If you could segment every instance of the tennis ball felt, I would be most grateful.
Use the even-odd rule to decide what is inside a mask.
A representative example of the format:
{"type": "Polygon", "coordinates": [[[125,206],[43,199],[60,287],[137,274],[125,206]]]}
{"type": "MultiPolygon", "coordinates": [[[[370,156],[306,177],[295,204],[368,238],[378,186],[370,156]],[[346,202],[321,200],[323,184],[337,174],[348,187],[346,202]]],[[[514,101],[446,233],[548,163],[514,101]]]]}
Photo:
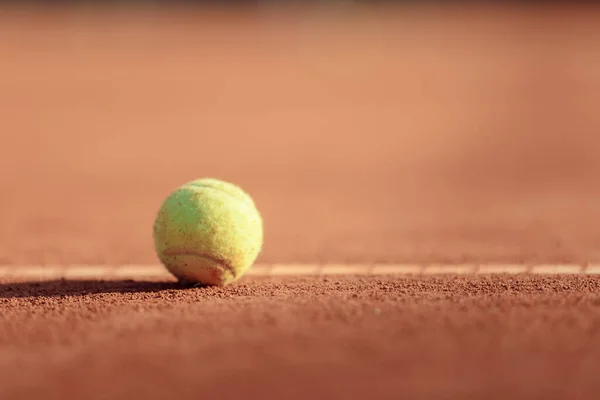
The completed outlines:
{"type": "Polygon", "coordinates": [[[252,199],[246,192],[236,185],[216,179],[207,178],[192,181],[184,184],[172,192],[162,204],[157,214],[153,228],[154,245],[158,257],[167,270],[182,282],[222,286],[235,281],[251,268],[261,249],[263,242],[263,224],[261,216],[252,199]]]}

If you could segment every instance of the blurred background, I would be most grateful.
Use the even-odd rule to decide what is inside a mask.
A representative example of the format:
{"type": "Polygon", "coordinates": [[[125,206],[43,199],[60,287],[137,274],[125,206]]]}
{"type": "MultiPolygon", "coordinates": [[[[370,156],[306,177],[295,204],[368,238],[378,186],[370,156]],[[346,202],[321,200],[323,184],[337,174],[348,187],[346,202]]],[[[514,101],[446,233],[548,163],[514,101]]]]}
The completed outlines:
{"type": "Polygon", "coordinates": [[[294,3],[269,1],[239,4],[87,1],[83,2],[17,2],[0,6],[0,180],[1,184],[0,264],[115,263],[156,264],[150,231],[156,210],[171,190],[188,180],[208,176],[234,181],[252,194],[265,218],[265,246],[258,262],[584,262],[600,260],[599,189],[600,145],[600,15],[594,6],[540,5],[499,6],[428,2],[368,3],[345,1],[294,3]]]}

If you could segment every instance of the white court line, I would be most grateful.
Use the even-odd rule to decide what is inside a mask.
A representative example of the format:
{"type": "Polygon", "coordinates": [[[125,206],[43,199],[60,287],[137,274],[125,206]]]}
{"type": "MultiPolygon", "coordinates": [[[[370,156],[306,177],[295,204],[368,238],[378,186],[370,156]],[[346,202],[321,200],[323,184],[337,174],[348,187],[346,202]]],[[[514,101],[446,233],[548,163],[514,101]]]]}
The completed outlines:
{"type": "MultiPolygon", "coordinates": [[[[600,274],[600,265],[552,264],[527,265],[521,264],[371,264],[257,264],[247,272],[246,276],[311,276],[334,275],[413,275],[462,274],[473,274],[477,275],[492,274],[547,274],[551,275],[566,274],[577,274],[596,275],[600,274]]],[[[149,278],[172,279],[171,275],[162,265],[122,265],[118,266],[102,265],[8,265],[0,267],[0,279],[25,279],[36,280],[59,279],[130,279],[149,278]]]]}
{"type": "Polygon", "coordinates": [[[423,273],[430,274],[473,274],[477,272],[477,265],[461,264],[452,265],[442,264],[433,264],[424,266],[423,273]]]}
{"type": "Polygon", "coordinates": [[[392,264],[375,264],[370,271],[374,275],[405,275],[420,274],[424,269],[424,265],[412,264],[404,264],[400,265],[392,264]]]}
{"type": "Polygon", "coordinates": [[[530,271],[530,267],[526,265],[522,264],[488,264],[484,265],[479,265],[476,272],[479,274],[522,274],[526,273],[530,271]]]}
{"type": "Polygon", "coordinates": [[[531,273],[538,274],[577,274],[583,271],[584,267],[580,265],[572,264],[567,264],[563,265],[535,265],[531,267],[531,273]]]}

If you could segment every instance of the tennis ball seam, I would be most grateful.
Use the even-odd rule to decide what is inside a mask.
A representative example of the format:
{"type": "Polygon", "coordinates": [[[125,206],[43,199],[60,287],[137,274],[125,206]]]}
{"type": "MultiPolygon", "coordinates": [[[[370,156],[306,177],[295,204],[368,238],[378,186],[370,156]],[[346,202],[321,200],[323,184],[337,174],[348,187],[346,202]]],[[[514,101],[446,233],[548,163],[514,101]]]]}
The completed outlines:
{"type": "Polygon", "coordinates": [[[234,269],[228,262],[224,260],[208,254],[203,252],[186,250],[165,250],[164,253],[165,255],[170,257],[185,256],[192,256],[204,258],[213,262],[219,265],[224,269],[230,272],[236,277],[236,274],[234,269]]]}
{"type": "Polygon", "coordinates": [[[229,192],[222,189],[213,187],[208,185],[195,183],[189,183],[182,186],[185,188],[191,188],[189,187],[197,188],[208,189],[216,191],[225,194],[231,198],[232,198],[245,204],[255,206],[253,202],[249,199],[243,196],[237,196],[229,192]]]}

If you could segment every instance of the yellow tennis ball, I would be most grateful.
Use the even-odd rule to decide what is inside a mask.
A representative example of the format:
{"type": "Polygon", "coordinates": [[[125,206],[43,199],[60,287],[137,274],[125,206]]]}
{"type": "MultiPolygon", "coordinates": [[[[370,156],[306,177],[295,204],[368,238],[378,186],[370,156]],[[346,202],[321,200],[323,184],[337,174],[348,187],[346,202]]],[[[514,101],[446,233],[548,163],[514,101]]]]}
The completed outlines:
{"type": "Polygon", "coordinates": [[[153,228],[154,245],[158,257],[167,270],[181,281],[206,285],[225,285],[235,281],[246,273],[254,263],[261,249],[263,242],[263,224],[261,216],[252,199],[246,192],[236,185],[216,179],[207,178],[188,182],[179,187],[168,196],[158,211],[153,228]]]}

